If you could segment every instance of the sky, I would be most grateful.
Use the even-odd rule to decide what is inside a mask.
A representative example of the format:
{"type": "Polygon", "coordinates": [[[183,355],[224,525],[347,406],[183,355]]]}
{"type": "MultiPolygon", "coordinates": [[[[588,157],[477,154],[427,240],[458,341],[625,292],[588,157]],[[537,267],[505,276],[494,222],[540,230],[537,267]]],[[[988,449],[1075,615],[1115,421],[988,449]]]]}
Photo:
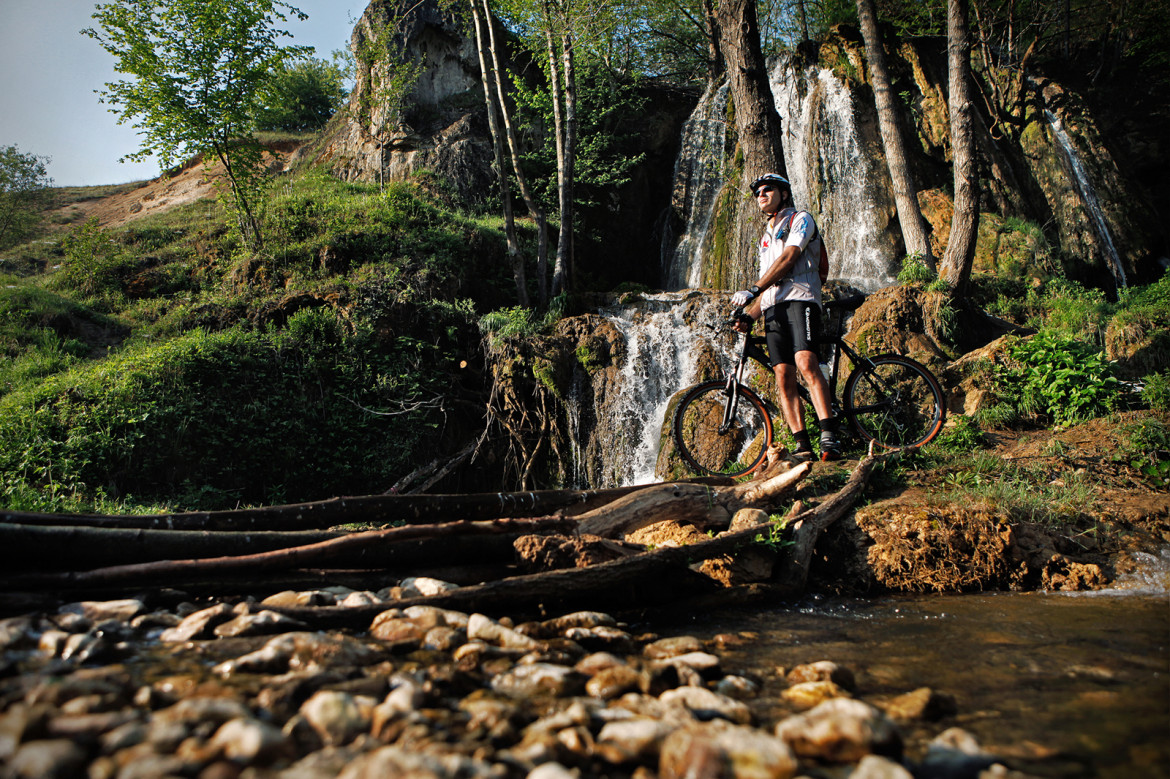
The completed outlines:
{"type": "MultiPolygon", "coordinates": [[[[96,92],[115,79],[114,60],[96,41],[79,33],[82,29],[93,26],[94,0],[0,0],[0,148],[16,145],[22,153],[52,158],[47,167],[54,186],[83,186],[117,184],[153,178],[161,173],[158,162],[120,163],[118,159],[139,149],[138,136],[131,124],[117,125],[117,116],[109,112],[109,106],[100,104],[96,92]]],[[[329,60],[333,51],[347,47],[354,24],[369,0],[289,0],[291,4],[310,16],[304,23],[291,18],[283,27],[293,34],[292,44],[314,46],[318,58],[329,60]]]]}

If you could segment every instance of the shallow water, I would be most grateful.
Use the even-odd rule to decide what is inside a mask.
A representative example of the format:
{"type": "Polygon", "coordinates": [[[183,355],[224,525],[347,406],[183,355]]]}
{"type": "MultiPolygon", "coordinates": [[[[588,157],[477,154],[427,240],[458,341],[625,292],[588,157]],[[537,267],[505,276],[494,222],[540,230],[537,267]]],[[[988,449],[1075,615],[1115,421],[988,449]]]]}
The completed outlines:
{"type": "Polygon", "coordinates": [[[919,724],[908,729],[908,757],[920,759],[925,742],[954,725],[974,733],[985,750],[1003,758],[1006,764],[1037,776],[1126,778],[1170,776],[1170,597],[1163,588],[1107,591],[1089,594],[1007,593],[951,596],[904,596],[874,600],[821,598],[767,611],[735,612],[686,626],[686,631],[704,638],[730,632],[748,640],[724,650],[725,669],[749,671],[766,681],[756,708],[762,722],[771,723],[792,712],[778,696],[786,686],[776,669],[828,659],[853,670],[857,683],[856,696],[872,703],[926,686],[955,696],[958,713],[937,722],[919,724]]]}

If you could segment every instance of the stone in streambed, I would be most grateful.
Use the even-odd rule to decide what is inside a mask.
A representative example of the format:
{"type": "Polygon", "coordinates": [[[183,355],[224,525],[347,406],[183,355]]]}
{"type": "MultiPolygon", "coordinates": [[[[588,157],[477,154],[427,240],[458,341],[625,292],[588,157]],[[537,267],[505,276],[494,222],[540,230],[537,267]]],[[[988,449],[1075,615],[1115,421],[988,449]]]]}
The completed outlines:
{"type": "Polygon", "coordinates": [[[681,779],[694,776],[716,776],[737,779],[790,779],[796,775],[798,767],[797,758],[787,743],[783,740],[756,729],[719,722],[712,723],[676,730],[662,742],[659,763],[659,778],[664,779],[681,779]]]}
{"type": "Polygon", "coordinates": [[[795,684],[781,692],[781,698],[799,709],[812,709],[828,700],[851,697],[849,692],[830,681],[812,681],[795,684]]]}
{"type": "Polygon", "coordinates": [[[701,720],[720,718],[742,725],[750,724],[752,717],[750,710],[744,703],[714,692],[703,687],[691,686],[684,686],[663,693],[659,698],[664,704],[683,706],[701,720]]]}
{"type": "Polygon", "coordinates": [[[501,694],[514,698],[528,698],[545,696],[566,697],[576,695],[584,690],[586,677],[570,667],[545,663],[517,666],[494,677],[491,682],[492,689],[501,694]]]}
{"type": "Polygon", "coordinates": [[[856,689],[855,677],[851,670],[828,660],[799,665],[791,669],[786,675],[786,680],[792,685],[809,682],[826,681],[832,682],[841,688],[851,692],[856,689]]]}
{"type": "Polygon", "coordinates": [[[30,740],[19,747],[8,762],[5,775],[20,779],[69,779],[81,775],[88,758],[87,752],[71,739],[30,740]]]}
{"type": "Polygon", "coordinates": [[[275,634],[299,630],[303,630],[307,626],[301,621],[270,610],[262,610],[253,614],[241,614],[230,620],[215,627],[213,632],[217,637],[243,637],[275,634]]]}
{"type": "Polygon", "coordinates": [[[369,731],[376,701],[342,692],[327,690],[320,690],[307,700],[300,709],[300,713],[326,745],[339,745],[351,742],[358,734],[369,731]]]}
{"type": "Polygon", "coordinates": [[[828,762],[849,763],[857,762],[870,753],[900,758],[902,747],[902,737],[895,724],[878,709],[866,703],[851,699],[839,698],[822,703],[808,712],[785,719],[776,726],[775,733],[789,744],[798,756],[823,760],[828,762]]]}

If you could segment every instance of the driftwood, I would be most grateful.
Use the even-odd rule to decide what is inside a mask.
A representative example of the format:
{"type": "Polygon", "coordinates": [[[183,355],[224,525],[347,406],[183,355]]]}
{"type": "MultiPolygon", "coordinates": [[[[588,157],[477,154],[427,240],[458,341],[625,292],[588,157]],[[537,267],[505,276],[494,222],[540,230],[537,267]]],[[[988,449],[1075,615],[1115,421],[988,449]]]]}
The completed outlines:
{"type": "Polygon", "coordinates": [[[811,466],[805,463],[771,479],[725,487],[718,487],[689,484],[664,484],[647,487],[580,516],[579,533],[605,537],[618,537],[656,523],[669,520],[694,524],[700,528],[728,525],[735,512],[743,507],[765,505],[777,499],[791,488],[809,472],[811,466]]]}
{"type": "MultiPolygon", "coordinates": [[[[382,495],[346,497],[293,505],[208,512],[187,512],[157,515],[49,514],[0,510],[0,523],[31,525],[135,528],[165,530],[222,531],[292,531],[322,529],[353,523],[394,524],[432,524],[449,521],[531,517],[560,513],[570,516],[591,510],[643,488],[634,486],[599,490],[562,490],[454,495],[382,495]]],[[[683,483],[725,484],[730,480],[711,477],[683,483]]]]}
{"type": "Polygon", "coordinates": [[[0,581],[0,589],[18,589],[22,587],[58,588],[134,586],[160,582],[176,587],[188,580],[200,580],[219,575],[249,575],[341,563],[348,567],[381,569],[386,561],[386,548],[396,543],[439,538],[463,538],[488,535],[509,535],[513,537],[542,532],[572,532],[576,523],[568,518],[502,520],[478,523],[459,522],[425,526],[412,526],[350,534],[312,544],[246,555],[200,559],[163,560],[80,571],[10,577],[0,581]]]}

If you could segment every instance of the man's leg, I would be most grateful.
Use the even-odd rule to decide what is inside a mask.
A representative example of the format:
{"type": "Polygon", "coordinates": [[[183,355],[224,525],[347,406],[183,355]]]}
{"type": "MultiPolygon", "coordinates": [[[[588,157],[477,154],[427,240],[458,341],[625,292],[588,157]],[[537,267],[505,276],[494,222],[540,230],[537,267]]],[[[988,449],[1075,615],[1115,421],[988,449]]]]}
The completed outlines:
{"type": "Polygon", "coordinates": [[[797,367],[790,364],[775,365],[777,394],[781,411],[796,444],[793,454],[796,459],[801,460],[812,459],[814,455],[808,433],[805,427],[803,405],[797,390],[797,367]]]}
{"type": "Polygon", "coordinates": [[[827,380],[821,372],[816,352],[803,350],[795,353],[795,360],[807,387],[808,387],[821,431],[821,451],[823,460],[835,460],[841,458],[841,447],[838,439],[839,421],[832,411],[832,401],[827,380]]]}

